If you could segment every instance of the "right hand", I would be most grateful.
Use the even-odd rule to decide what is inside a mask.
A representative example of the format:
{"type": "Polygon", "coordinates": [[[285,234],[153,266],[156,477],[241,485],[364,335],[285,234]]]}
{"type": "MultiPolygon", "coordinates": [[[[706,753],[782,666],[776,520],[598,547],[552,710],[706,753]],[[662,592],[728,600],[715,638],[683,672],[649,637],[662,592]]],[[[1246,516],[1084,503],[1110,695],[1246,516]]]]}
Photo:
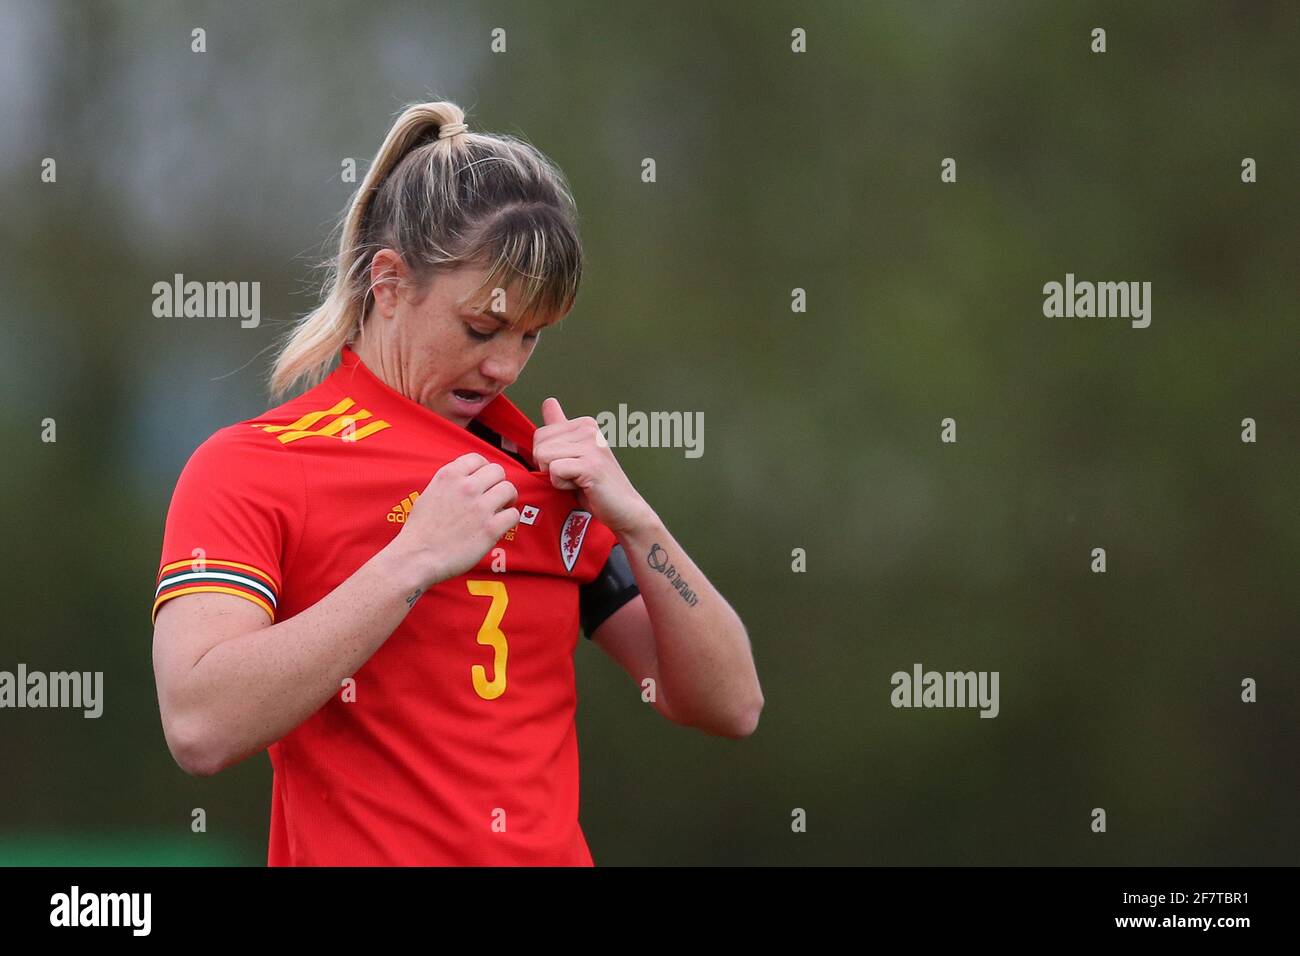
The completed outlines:
{"type": "Polygon", "coordinates": [[[500,464],[490,463],[480,454],[468,453],[448,463],[438,470],[416,501],[393,544],[420,567],[425,588],[464,573],[474,567],[497,541],[520,520],[520,510],[513,506],[517,498],[517,488],[505,478],[505,470],[500,464]]]}

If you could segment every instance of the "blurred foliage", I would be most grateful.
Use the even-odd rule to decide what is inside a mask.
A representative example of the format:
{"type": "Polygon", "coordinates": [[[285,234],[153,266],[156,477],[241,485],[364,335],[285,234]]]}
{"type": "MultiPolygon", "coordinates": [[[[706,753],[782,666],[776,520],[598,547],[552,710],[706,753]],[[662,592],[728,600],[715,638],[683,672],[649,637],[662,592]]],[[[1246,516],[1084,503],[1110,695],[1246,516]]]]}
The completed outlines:
{"type": "Polygon", "coordinates": [[[0,426],[7,447],[4,668],[104,670],[106,713],[0,711],[0,862],[263,862],[270,804],[270,763],[261,755],[208,780],[187,777],[171,761],[161,732],[151,666],[149,613],[167,504],[184,459],[213,430],[263,411],[267,351],[281,328],[313,304],[324,240],[353,188],[338,175],[344,157],[367,163],[403,103],[445,97],[466,107],[471,128],[525,135],[567,171],[579,204],[590,267],[575,311],[543,345],[510,395],[532,416],[555,387],[571,416],[628,406],[705,412],[705,456],[655,448],[619,451],[628,474],[748,623],[768,704],[756,735],[742,742],[711,738],[657,718],[621,670],[584,642],[578,651],[584,826],[597,863],[1294,864],[1297,853],[1297,585],[1296,137],[1299,6],[1284,2],[1035,3],[979,3],[270,3],[8,3],[0,8],[0,159],[7,215],[0,219],[9,391],[0,426]],[[927,668],[1001,671],[1001,715],[891,709],[889,675],[920,660],[927,668]],[[1153,322],[1043,318],[1041,287],[1070,271],[1081,279],[1152,281],[1153,322]],[[173,276],[261,282],[263,321],[153,318],[151,286],[173,276]],[[1241,677],[1259,680],[1259,704],[1239,703],[1241,677]],[[209,834],[189,835],[192,808],[207,809],[209,834]],[[1106,547],[1109,573],[1089,574],[1088,553],[1106,547]],[[958,444],[940,445],[939,421],[957,419],[958,444]],[[1238,440],[1244,416],[1260,422],[1257,445],[1238,440]],[[958,183],[940,184],[939,161],[957,158],[958,183]],[[1088,51],[1093,26],[1107,28],[1108,53],[1088,51]],[[1109,833],[1089,832],[1089,811],[1108,810],[1109,833]],[[1258,160],[1259,183],[1240,182],[1242,157],[1258,160]],[[808,573],[790,572],[791,548],[808,549],[808,573]],[[57,158],[58,183],[40,182],[42,158],[57,158]],[[808,290],[808,313],[791,314],[792,288],[808,290]],[[488,51],[492,28],[507,30],[507,53],[488,51]],[[808,811],[808,833],[789,832],[794,807],[808,811]],[[790,52],[792,28],[807,30],[808,53],[790,52]],[[639,181],[645,156],[657,159],[658,182],[639,181]],[[57,444],[38,440],[44,418],[57,420],[57,444]],[[208,52],[190,52],[190,30],[202,26],[208,52]]]}

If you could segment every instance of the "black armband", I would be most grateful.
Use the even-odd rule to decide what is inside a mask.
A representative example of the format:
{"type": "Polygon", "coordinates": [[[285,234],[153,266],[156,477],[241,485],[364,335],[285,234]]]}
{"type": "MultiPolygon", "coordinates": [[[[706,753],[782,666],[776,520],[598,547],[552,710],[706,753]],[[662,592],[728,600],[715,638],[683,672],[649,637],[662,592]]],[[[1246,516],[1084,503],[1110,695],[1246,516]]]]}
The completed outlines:
{"type": "Polygon", "coordinates": [[[640,593],[623,547],[616,543],[599,575],[589,583],[580,586],[580,617],[582,630],[589,640],[597,628],[625,604],[640,593]]]}

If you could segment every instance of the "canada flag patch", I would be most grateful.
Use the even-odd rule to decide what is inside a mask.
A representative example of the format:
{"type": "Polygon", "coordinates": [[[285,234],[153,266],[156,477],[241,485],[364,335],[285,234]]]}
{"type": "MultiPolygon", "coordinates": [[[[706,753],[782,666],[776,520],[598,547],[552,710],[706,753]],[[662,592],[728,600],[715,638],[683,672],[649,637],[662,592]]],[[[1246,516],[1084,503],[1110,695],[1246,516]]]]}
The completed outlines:
{"type": "Polygon", "coordinates": [[[568,515],[561,529],[559,542],[561,554],[567,571],[571,572],[577,560],[587,531],[590,523],[591,513],[583,510],[573,510],[568,515]]]}

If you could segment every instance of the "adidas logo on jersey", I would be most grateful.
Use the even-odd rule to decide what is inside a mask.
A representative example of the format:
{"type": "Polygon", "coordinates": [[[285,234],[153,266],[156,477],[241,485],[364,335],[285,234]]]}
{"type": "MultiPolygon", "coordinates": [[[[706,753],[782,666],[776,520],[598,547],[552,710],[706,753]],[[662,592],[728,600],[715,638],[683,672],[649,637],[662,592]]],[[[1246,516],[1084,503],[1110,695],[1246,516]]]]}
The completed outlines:
{"type": "MultiPolygon", "coordinates": [[[[386,520],[392,523],[404,523],[407,517],[413,508],[415,502],[420,496],[419,491],[413,491],[398,504],[393,506],[387,515],[386,520]]],[[[520,524],[533,525],[540,513],[540,508],[530,505],[524,505],[521,509],[520,524]]],[[[513,533],[519,526],[515,526],[508,535],[508,540],[513,540],[513,533]]]]}
{"type": "Polygon", "coordinates": [[[420,496],[419,491],[414,491],[391,509],[387,516],[387,521],[400,524],[405,522],[407,516],[411,511],[415,502],[420,496]]]}

